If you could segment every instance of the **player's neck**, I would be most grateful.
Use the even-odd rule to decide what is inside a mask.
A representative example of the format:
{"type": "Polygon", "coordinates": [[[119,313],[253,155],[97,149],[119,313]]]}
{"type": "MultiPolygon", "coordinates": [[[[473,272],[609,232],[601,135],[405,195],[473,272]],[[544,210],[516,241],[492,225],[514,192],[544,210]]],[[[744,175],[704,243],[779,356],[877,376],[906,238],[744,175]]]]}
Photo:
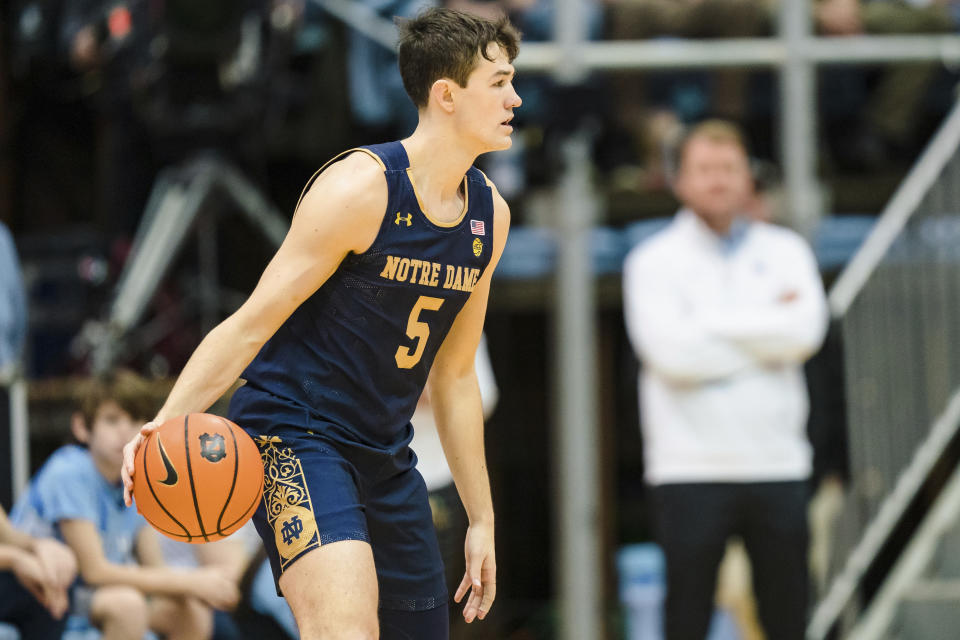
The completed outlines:
{"type": "Polygon", "coordinates": [[[430,209],[439,213],[443,211],[455,214],[461,210],[463,195],[461,187],[464,176],[476,158],[476,154],[470,151],[451,144],[446,136],[431,135],[419,129],[408,138],[402,141],[410,162],[411,176],[418,193],[430,209]]]}

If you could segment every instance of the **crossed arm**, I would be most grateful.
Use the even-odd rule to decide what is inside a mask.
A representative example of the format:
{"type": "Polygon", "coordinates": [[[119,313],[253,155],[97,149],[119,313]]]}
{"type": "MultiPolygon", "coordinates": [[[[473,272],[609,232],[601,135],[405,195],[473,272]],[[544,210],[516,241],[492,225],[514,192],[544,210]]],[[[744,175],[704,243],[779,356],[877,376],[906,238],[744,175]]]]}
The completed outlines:
{"type": "Polygon", "coordinates": [[[796,248],[783,258],[792,265],[792,270],[778,298],[767,303],[727,308],[714,307],[703,309],[691,307],[672,280],[664,278],[656,257],[639,252],[630,255],[624,267],[624,304],[628,334],[635,349],[646,365],[666,379],[678,384],[696,384],[725,378],[757,366],[772,366],[802,362],[813,354],[822,342],[826,330],[828,317],[825,297],[816,264],[809,251],[796,248]]]}

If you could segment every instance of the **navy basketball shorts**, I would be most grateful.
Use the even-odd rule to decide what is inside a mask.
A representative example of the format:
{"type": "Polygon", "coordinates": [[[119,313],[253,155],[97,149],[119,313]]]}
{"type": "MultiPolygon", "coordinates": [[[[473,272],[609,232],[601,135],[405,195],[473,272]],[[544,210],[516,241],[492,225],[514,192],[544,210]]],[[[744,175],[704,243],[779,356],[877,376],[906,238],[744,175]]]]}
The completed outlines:
{"type": "Polygon", "coordinates": [[[403,446],[394,451],[386,451],[346,438],[343,430],[315,418],[308,411],[246,384],[233,395],[228,417],[246,431],[258,445],[264,466],[264,494],[253,520],[265,546],[276,582],[285,570],[305,554],[320,546],[346,540],[367,541],[372,547],[379,586],[381,610],[423,611],[445,605],[448,600],[444,572],[425,485],[408,447],[403,446]]]}

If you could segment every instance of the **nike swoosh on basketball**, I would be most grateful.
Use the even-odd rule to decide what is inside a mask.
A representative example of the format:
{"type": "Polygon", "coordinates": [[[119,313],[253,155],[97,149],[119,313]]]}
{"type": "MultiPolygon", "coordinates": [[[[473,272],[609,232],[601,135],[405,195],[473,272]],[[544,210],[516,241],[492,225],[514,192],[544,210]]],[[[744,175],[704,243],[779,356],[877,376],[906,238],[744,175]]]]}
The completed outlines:
{"type": "Polygon", "coordinates": [[[164,449],[162,442],[158,437],[158,445],[162,460],[168,476],[164,480],[159,480],[160,483],[169,486],[176,484],[178,480],[178,474],[164,449]]]}

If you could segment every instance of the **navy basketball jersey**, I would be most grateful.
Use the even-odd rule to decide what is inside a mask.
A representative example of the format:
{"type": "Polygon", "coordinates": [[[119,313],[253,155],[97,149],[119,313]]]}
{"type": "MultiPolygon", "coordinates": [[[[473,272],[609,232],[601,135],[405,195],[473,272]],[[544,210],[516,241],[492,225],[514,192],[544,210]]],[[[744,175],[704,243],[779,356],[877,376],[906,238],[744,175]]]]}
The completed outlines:
{"type": "Polygon", "coordinates": [[[410,437],[409,423],[437,350],[490,261],[493,247],[493,204],[491,191],[482,172],[471,166],[463,181],[464,209],[456,220],[446,223],[432,219],[424,209],[409,176],[409,162],[403,145],[396,142],[349,150],[332,161],[352,152],[368,153],[383,166],[388,188],[388,205],[375,241],[364,254],[349,253],[331,277],[287,319],[247,368],[242,377],[247,383],[309,410],[318,419],[346,429],[361,441],[376,446],[392,446],[410,437]]]}

